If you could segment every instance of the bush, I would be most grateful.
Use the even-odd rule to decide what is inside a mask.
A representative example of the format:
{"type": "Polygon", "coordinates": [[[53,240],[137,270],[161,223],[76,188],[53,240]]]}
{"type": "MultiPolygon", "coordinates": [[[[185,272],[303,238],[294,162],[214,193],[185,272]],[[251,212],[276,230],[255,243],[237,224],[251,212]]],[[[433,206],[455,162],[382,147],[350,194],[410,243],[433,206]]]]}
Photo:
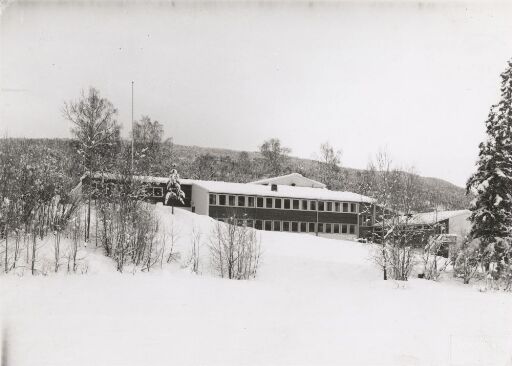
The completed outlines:
{"type": "Polygon", "coordinates": [[[436,236],[431,236],[423,249],[422,257],[423,267],[423,278],[428,280],[432,280],[437,281],[440,276],[446,269],[450,263],[450,260],[441,256],[441,255],[444,250],[444,246],[443,237],[441,234],[436,236]]]}
{"type": "Polygon", "coordinates": [[[456,253],[454,264],[454,268],[455,276],[463,279],[463,284],[469,284],[471,279],[475,278],[477,276],[481,258],[481,253],[479,249],[479,240],[472,240],[468,238],[464,238],[460,244],[457,248],[456,253]]]}
{"type": "Polygon", "coordinates": [[[235,224],[239,221],[234,217],[232,217],[225,223],[218,222],[213,229],[210,238],[209,246],[212,266],[219,276],[223,278],[242,280],[253,278],[256,276],[260,260],[261,252],[261,248],[260,241],[255,230],[244,225],[238,226],[235,224]]]}
{"type": "Polygon", "coordinates": [[[161,260],[162,253],[159,247],[160,242],[157,237],[158,229],[158,221],[155,215],[153,206],[139,199],[139,192],[144,188],[130,178],[124,180],[120,179],[118,184],[112,187],[108,195],[97,197],[96,208],[97,213],[96,230],[98,234],[106,255],[114,260],[118,271],[123,272],[125,265],[130,264],[147,271],[161,260]]]}

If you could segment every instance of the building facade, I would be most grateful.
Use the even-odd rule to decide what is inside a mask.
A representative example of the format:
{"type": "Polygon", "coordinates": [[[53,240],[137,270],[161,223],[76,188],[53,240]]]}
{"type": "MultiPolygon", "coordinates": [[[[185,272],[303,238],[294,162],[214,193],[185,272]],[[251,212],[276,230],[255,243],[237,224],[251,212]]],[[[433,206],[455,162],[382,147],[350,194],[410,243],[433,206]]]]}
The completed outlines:
{"type": "MultiPolygon", "coordinates": [[[[302,233],[342,239],[354,239],[374,222],[374,199],[356,193],[327,190],[323,183],[293,173],[287,175],[265,179],[249,183],[239,183],[182,179],[180,181],[182,190],[186,193],[184,203],[175,201],[168,204],[187,209],[198,214],[209,216],[220,221],[235,220],[239,224],[243,224],[260,230],[302,233]]],[[[147,183],[146,200],[164,203],[165,199],[167,178],[151,177],[136,177],[147,183]]],[[[100,186],[99,179],[103,180],[101,186],[105,185],[105,181],[114,184],[115,180],[114,176],[102,175],[82,182],[100,186]]]]}

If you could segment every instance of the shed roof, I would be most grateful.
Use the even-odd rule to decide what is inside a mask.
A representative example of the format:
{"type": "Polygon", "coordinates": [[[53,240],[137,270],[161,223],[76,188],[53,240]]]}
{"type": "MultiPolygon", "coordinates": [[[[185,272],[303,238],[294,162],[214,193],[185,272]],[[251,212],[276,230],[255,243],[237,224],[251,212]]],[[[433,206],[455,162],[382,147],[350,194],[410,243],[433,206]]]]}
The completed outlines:
{"type": "Polygon", "coordinates": [[[305,177],[298,173],[290,173],[290,174],[279,176],[266,178],[252,182],[250,183],[255,184],[261,184],[263,185],[268,184],[289,185],[293,185],[302,187],[321,188],[326,188],[326,185],[324,183],[305,177]]]}
{"type": "Polygon", "coordinates": [[[425,225],[432,224],[452,218],[461,215],[469,215],[470,211],[468,210],[455,210],[453,211],[434,211],[430,212],[418,213],[414,214],[408,221],[410,224],[416,224],[420,225],[425,224],[425,225]]]}

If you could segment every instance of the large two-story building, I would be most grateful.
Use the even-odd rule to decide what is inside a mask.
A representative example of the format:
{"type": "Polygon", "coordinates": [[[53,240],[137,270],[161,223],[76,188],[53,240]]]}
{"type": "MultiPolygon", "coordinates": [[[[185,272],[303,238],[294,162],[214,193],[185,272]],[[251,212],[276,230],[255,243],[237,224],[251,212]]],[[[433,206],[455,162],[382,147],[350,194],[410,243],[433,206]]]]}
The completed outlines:
{"type": "MultiPolygon", "coordinates": [[[[240,224],[245,224],[260,230],[306,233],[335,238],[356,238],[366,228],[371,226],[374,221],[375,210],[372,198],[355,193],[328,190],[323,183],[310,179],[296,173],[265,179],[249,183],[239,183],[182,179],[181,187],[185,194],[184,203],[175,201],[170,203],[177,207],[181,207],[202,215],[207,215],[218,220],[223,221],[233,218],[240,224]]],[[[137,177],[148,184],[147,195],[152,202],[164,202],[168,178],[150,177],[137,177]]],[[[93,177],[92,185],[99,179],[115,181],[113,177],[103,175],[93,177]]]]}

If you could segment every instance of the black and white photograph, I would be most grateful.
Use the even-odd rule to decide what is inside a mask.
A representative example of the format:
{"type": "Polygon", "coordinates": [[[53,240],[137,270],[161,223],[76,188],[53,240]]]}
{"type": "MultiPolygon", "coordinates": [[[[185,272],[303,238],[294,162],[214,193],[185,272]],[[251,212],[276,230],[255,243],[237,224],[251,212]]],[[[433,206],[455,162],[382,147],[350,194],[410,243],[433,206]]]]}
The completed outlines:
{"type": "Polygon", "coordinates": [[[512,1],[332,0],[236,0],[0,0],[0,366],[138,366],[142,365],[215,366],[512,366],[512,1]]]}

